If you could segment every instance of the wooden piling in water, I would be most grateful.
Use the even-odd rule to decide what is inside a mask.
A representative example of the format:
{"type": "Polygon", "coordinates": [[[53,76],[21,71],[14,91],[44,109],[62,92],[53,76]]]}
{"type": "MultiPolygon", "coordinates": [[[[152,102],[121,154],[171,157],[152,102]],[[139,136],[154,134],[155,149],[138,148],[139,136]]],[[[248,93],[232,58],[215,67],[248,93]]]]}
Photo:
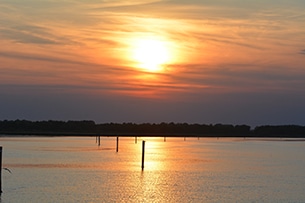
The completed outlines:
{"type": "Polygon", "coordinates": [[[166,137],[164,137],[164,142],[166,142],[166,137]]]}
{"type": "Polygon", "coordinates": [[[98,136],[98,146],[100,146],[100,136],[98,136]]]}
{"type": "Polygon", "coordinates": [[[137,136],[135,136],[135,144],[137,144],[137,136]]]}
{"type": "Polygon", "coordinates": [[[0,196],[2,193],[2,146],[0,146],[0,196]]]}
{"type": "Polygon", "coordinates": [[[118,152],[118,148],[119,138],[118,136],[116,139],[116,152],[118,152]]]}
{"type": "Polygon", "coordinates": [[[141,167],[143,171],[144,169],[144,162],[145,148],[145,142],[143,139],[142,144],[142,156],[141,167]]]}

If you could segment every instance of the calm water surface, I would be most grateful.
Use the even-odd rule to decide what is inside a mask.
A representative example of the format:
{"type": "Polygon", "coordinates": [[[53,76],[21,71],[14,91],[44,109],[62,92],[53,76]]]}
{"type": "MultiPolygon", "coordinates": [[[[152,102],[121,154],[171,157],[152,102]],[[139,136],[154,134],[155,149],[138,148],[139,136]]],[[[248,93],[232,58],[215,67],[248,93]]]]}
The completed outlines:
{"type": "Polygon", "coordinates": [[[146,142],[145,167],[144,171],[141,170],[141,160],[142,138],[138,138],[137,145],[134,138],[119,138],[119,151],[116,153],[116,138],[101,138],[101,146],[97,146],[95,137],[23,137],[15,138],[1,137],[0,143],[3,147],[3,167],[7,167],[11,170],[12,174],[5,170],[2,171],[2,188],[3,192],[0,202],[137,202],[305,202],[305,142],[301,141],[280,139],[204,138],[186,138],[167,138],[165,143],[163,138],[144,138],[146,142]]]}

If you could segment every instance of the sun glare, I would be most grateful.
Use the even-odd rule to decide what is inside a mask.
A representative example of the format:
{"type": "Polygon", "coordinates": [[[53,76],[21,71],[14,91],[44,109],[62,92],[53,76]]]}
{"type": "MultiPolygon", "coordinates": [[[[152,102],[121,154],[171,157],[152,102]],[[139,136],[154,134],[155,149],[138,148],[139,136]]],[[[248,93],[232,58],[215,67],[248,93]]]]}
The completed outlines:
{"type": "Polygon", "coordinates": [[[138,67],[146,71],[151,72],[159,72],[163,70],[164,69],[164,65],[170,62],[170,52],[166,42],[159,39],[147,38],[149,39],[138,39],[134,41],[132,53],[132,59],[136,62],[138,67]]]}

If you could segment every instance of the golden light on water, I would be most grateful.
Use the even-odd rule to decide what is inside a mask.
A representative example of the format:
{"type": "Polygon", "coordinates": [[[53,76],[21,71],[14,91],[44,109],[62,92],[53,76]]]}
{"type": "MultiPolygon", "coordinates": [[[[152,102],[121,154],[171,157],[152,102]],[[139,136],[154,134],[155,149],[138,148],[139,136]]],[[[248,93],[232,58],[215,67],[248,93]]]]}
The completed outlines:
{"type": "Polygon", "coordinates": [[[167,165],[162,161],[159,160],[164,160],[166,155],[166,151],[164,149],[164,142],[161,141],[160,138],[150,138],[146,143],[146,148],[145,168],[149,170],[162,170],[166,169],[167,165]]]}

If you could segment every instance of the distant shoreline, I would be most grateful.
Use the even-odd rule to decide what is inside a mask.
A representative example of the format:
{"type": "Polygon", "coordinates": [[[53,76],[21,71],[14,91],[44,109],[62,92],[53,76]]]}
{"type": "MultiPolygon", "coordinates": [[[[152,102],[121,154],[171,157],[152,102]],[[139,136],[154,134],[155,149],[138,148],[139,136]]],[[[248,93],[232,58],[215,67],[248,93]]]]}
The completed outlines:
{"type": "Polygon", "coordinates": [[[304,142],[305,140],[305,136],[303,135],[253,135],[255,134],[249,135],[242,135],[214,134],[177,134],[171,133],[173,134],[165,134],[167,133],[161,134],[139,133],[70,133],[62,132],[64,133],[58,132],[40,132],[42,133],[36,132],[0,132],[0,137],[95,137],[99,136],[104,137],[166,137],[171,138],[169,137],[177,138],[181,137],[196,138],[247,138],[258,138],[258,139],[262,138],[266,139],[271,138],[280,138],[284,139],[295,138],[304,138],[304,142]]]}
{"type": "Polygon", "coordinates": [[[305,138],[305,126],[295,125],[285,125],[271,126],[269,125],[257,126],[251,129],[251,127],[247,125],[217,124],[208,124],[170,123],[143,123],[139,124],[135,123],[106,123],[98,124],[93,121],[88,120],[78,121],[53,121],[55,120],[41,121],[15,120],[4,120],[0,122],[0,136],[82,136],[103,136],[114,137],[118,136],[123,137],[133,137],[137,136],[144,137],[262,137],[281,138],[285,137],[290,138],[305,138]]]}

